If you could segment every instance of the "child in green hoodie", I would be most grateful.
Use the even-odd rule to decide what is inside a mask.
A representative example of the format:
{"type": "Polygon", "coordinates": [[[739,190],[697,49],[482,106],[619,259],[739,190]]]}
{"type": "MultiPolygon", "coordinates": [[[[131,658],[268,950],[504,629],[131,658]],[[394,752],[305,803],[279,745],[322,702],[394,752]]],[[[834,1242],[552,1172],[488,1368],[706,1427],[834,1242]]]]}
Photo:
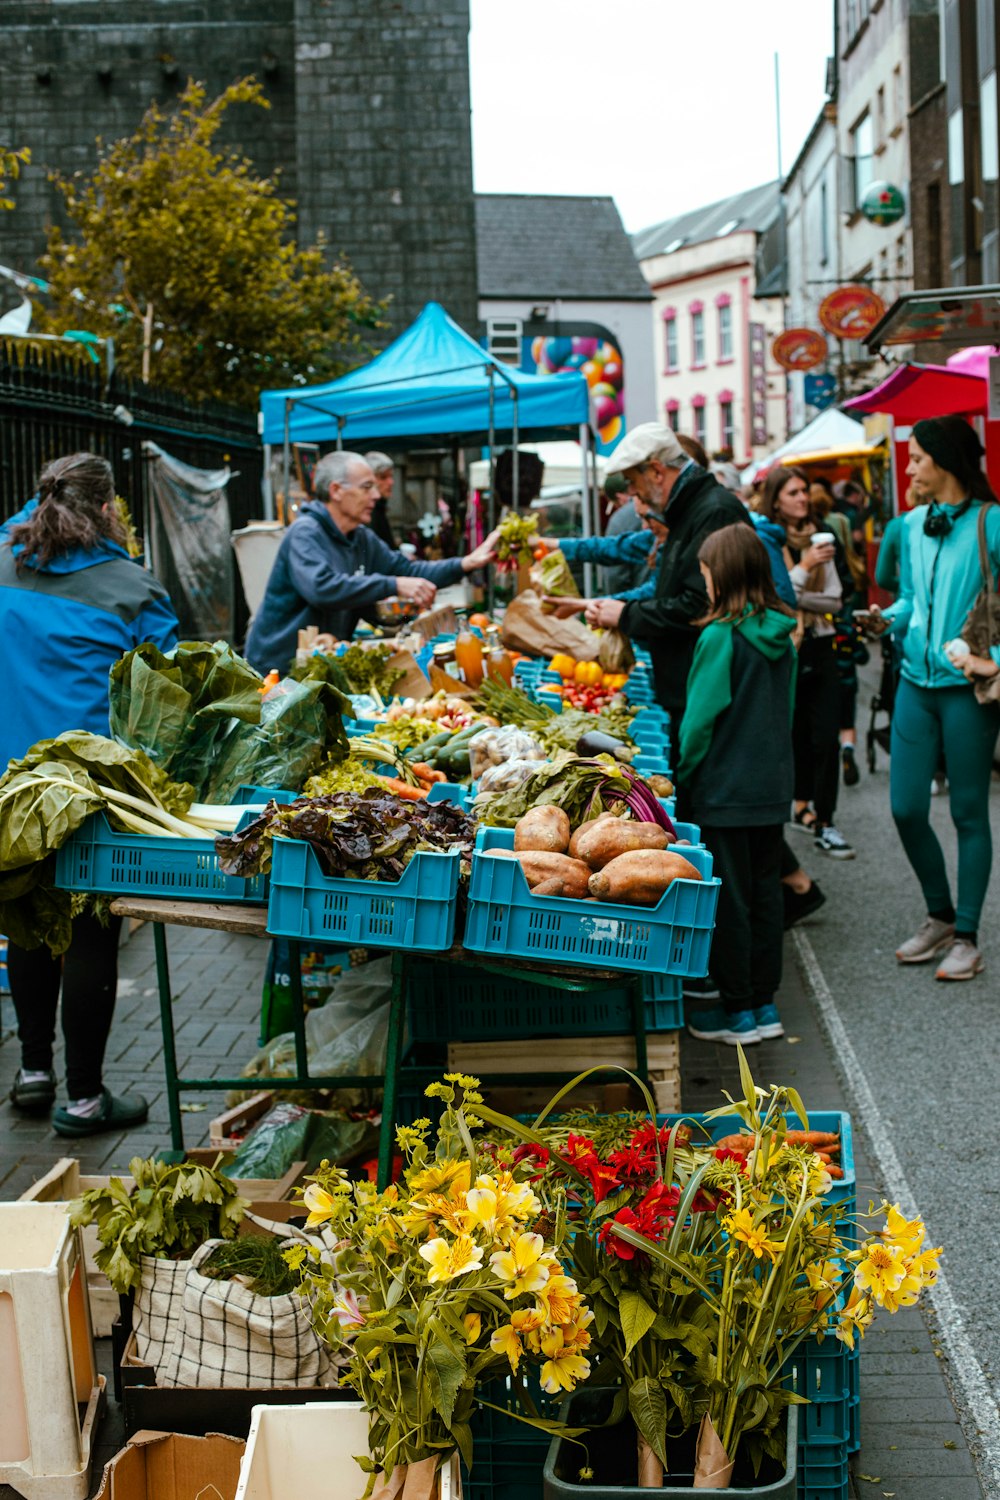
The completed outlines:
{"type": "Polygon", "coordinates": [[[680,730],[678,774],[722,882],[710,971],[720,993],[720,1005],[691,1016],[687,1025],[694,1036],[735,1045],[779,1037],[784,1033],[775,1000],[782,973],[783,901],[780,878],[783,829],[794,788],[792,725],[796,657],[791,639],[797,620],[775,593],[767,552],[754,531],[737,523],[708,535],[698,555],[710,602],[688,680],[687,703],[680,730]]]}

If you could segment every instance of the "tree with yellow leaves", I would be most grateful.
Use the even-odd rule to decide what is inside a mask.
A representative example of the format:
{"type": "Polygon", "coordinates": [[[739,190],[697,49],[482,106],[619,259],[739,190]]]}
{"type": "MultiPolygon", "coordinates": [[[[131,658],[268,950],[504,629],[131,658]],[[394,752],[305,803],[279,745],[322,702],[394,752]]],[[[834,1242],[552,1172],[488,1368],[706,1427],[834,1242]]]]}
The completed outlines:
{"type": "Polygon", "coordinates": [[[11,210],[15,207],[14,202],[6,196],[8,182],[17,180],[22,166],[30,161],[30,152],[26,147],[16,151],[0,144],[0,211],[11,210]]]}
{"type": "Polygon", "coordinates": [[[373,302],[347,264],[327,265],[323,242],[301,250],[294,244],[294,207],[279,196],[277,180],[257,175],[250,161],[214,143],[228,108],[238,104],[270,107],[256,80],[246,77],[209,103],[204,86],[190,79],[173,114],[151,105],[134,135],[103,147],[94,174],[57,179],[72,232],[52,226],[42,267],[50,285],[46,298],[36,303],[39,324],[52,333],[85,327],[98,336],[114,338],[117,364],[124,374],[201,399],[212,398],[238,404],[255,404],[260,389],[333,378],[370,355],[365,333],[380,327],[385,304],[373,302]]]}

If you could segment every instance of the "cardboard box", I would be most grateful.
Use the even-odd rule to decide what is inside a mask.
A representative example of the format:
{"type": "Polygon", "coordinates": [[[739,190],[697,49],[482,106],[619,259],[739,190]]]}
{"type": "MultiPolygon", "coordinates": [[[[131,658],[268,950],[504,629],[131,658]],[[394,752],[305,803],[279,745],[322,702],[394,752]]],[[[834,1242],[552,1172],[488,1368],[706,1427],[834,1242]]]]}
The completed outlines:
{"type": "Polygon", "coordinates": [[[148,1430],[136,1432],[122,1450],[106,1465],[101,1485],[94,1500],[206,1500],[235,1500],[245,1442],[222,1433],[198,1437],[148,1430]]]}

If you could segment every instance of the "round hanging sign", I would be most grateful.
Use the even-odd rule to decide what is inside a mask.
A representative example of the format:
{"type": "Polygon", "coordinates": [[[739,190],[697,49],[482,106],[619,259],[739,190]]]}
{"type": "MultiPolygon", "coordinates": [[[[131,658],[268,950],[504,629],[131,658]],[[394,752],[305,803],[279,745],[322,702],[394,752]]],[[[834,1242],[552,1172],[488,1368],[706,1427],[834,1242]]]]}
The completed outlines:
{"type": "Polygon", "coordinates": [[[771,346],[771,355],[775,362],[788,371],[807,371],[826,360],[828,353],[826,340],[818,331],[804,327],[786,329],[774,339],[771,346]]]}
{"type": "Polygon", "coordinates": [[[903,194],[899,188],[885,181],[876,181],[869,185],[863,195],[860,205],[860,210],[865,219],[878,225],[887,226],[897,222],[905,215],[905,202],[903,194]]]}
{"type": "Polygon", "coordinates": [[[821,302],[819,309],[819,320],[826,331],[842,339],[862,339],[876,326],[885,313],[885,305],[881,298],[869,287],[862,285],[848,285],[836,289],[821,302]]]}

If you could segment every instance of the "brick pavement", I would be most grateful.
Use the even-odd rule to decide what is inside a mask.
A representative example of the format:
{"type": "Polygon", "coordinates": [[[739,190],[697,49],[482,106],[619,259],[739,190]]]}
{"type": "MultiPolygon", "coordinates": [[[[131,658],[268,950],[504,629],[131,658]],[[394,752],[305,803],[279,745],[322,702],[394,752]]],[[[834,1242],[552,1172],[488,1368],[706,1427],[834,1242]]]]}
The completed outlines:
{"type": "MultiPolygon", "coordinates": [[[[862,1345],[862,1450],[854,1462],[854,1495],[915,1500],[984,1500],[982,1490],[947,1386],[945,1364],[936,1346],[933,1326],[918,1309],[906,1309],[876,1325],[862,1345]]],[[[78,1155],[87,1173],[124,1170],[131,1156],[153,1154],[169,1141],[151,931],[145,927],[132,936],[122,952],[119,1002],[105,1077],[112,1090],[138,1089],[150,1100],[150,1121],[139,1131],[70,1143],[58,1139],[46,1121],[23,1119],[0,1105],[0,1198],[15,1198],[61,1155],[78,1155]]],[[[266,945],[255,939],[174,927],[170,932],[171,977],[176,1009],[179,1063],[211,1076],[237,1071],[255,1050],[266,945]]],[[[789,1039],[761,1044],[750,1056],[758,1078],[793,1083],[811,1109],[843,1109],[844,1095],[809,1004],[789,946],[781,1007],[789,1039]]],[[[721,1088],[740,1089],[734,1051],[685,1037],[682,1043],[683,1105],[692,1112],[717,1106],[721,1088]]],[[[19,1062],[9,1000],[2,999],[0,1013],[0,1098],[5,1098],[19,1062]]],[[[184,1115],[185,1143],[194,1147],[207,1139],[207,1124],[222,1104],[221,1095],[189,1095],[188,1100],[206,1108],[184,1115]]],[[[863,1122],[855,1121],[859,1204],[882,1197],[879,1184],[864,1151],[863,1122]]],[[[112,1401],[100,1433],[98,1459],[101,1463],[121,1445],[120,1419],[112,1401]]],[[[109,1350],[102,1341],[100,1364],[109,1375],[109,1350]]],[[[0,1500],[15,1493],[0,1485],[0,1500]]]]}

